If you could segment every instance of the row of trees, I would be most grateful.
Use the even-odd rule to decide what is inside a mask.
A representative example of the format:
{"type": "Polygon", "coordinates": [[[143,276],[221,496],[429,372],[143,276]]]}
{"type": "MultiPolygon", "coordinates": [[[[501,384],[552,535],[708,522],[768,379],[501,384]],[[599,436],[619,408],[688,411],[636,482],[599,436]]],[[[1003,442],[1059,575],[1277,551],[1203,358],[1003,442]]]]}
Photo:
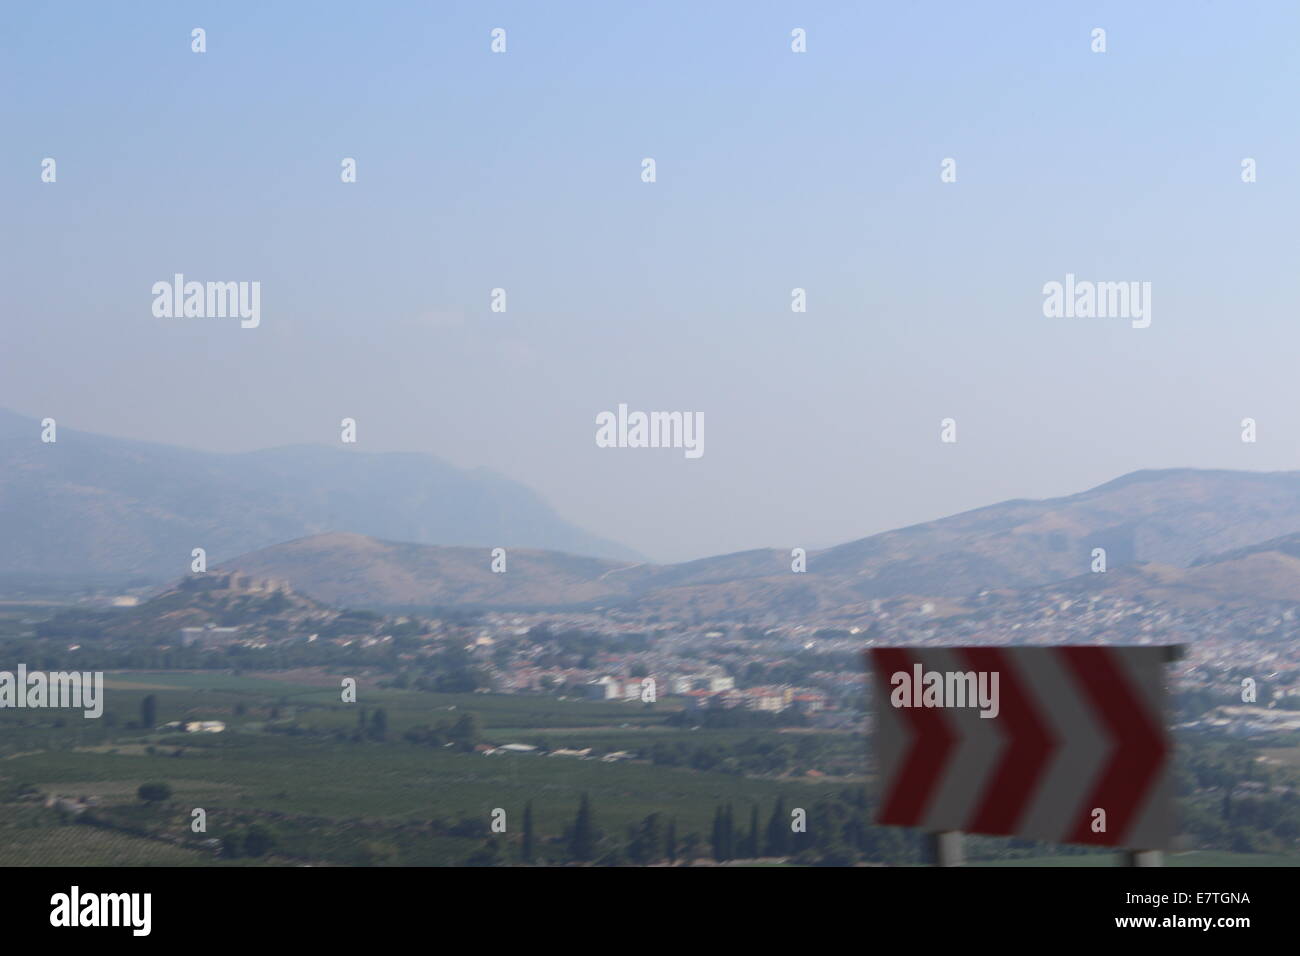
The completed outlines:
{"type": "Polygon", "coordinates": [[[734,805],[730,803],[716,808],[712,827],[711,844],[713,860],[720,862],[736,859],[755,859],[761,857],[785,857],[797,848],[804,833],[802,822],[786,812],[784,799],[777,799],[765,828],[760,829],[758,803],[751,804],[748,829],[736,823],[734,805]]]}
{"type": "Polygon", "coordinates": [[[441,747],[449,743],[454,745],[459,751],[470,752],[482,739],[482,722],[477,714],[470,712],[463,714],[454,721],[444,719],[432,728],[423,725],[412,728],[402,736],[408,742],[430,746],[441,747]]]}
{"type": "Polygon", "coordinates": [[[465,862],[470,865],[494,865],[507,863],[572,862],[611,865],[691,862],[707,851],[716,862],[797,855],[808,861],[854,862],[869,848],[860,835],[866,833],[865,799],[854,795],[832,797],[817,803],[810,813],[801,808],[788,808],[783,798],[776,801],[763,825],[759,804],[750,804],[746,821],[738,821],[734,804],[716,806],[708,844],[695,832],[679,834],[676,817],[654,812],[627,828],[621,839],[598,828],[590,796],[583,793],[573,821],[560,836],[548,839],[538,837],[531,800],[524,807],[521,836],[513,859],[503,848],[501,837],[490,837],[465,862]],[[809,827],[810,817],[824,821],[824,827],[809,827]]]}
{"type": "Polygon", "coordinates": [[[649,756],[654,765],[681,766],[704,771],[710,770],[741,775],[766,775],[783,773],[792,769],[814,766],[824,751],[822,740],[818,735],[799,735],[795,742],[773,739],[773,735],[753,736],[726,746],[717,743],[701,745],[689,744],[683,741],[658,741],[650,749],[649,756]]]}

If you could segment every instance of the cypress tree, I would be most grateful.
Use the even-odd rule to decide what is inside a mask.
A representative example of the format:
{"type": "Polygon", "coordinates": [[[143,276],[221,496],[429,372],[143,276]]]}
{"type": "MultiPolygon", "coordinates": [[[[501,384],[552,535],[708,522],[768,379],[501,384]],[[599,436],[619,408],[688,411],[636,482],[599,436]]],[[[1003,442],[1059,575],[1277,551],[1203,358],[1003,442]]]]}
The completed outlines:
{"type": "Polygon", "coordinates": [[[524,863],[534,863],[534,842],[533,819],[532,802],[528,801],[525,805],[523,821],[523,835],[521,851],[521,857],[524,863]]]}
{"type": "Polygon", "coordinates": [[[596,846],[595,831],[590,803],[588,794],[583,793],[576,817],[571,840],[571,854],[575,860],[582,862],[589,861],[594,858],[596,846]]]}
{"type": "Polygon", "coordinates": [[[783,856],[787,854],[789,847],[789,822],[785,811],[783,798],[778,798],[767,828],[767,839],[765,854],[769,856],[783,856]]]}

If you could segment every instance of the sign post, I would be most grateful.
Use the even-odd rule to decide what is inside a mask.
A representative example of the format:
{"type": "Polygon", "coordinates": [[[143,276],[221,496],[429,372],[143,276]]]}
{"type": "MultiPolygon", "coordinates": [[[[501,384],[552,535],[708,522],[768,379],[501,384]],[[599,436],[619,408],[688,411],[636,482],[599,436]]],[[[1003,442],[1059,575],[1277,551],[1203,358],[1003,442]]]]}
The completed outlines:
{"type": "Polygon", "coordinates": [[[933,864],[939,866],[964,866],[964,856],[962,840],[962,835],[960,831],[947,831],[929,835],[931,854],[933,864]]]}
{"type": "Polygon", "coordinates": [[[992,647],[875,648],[868,652],[873,678],[876,752],[881,788],[878,824],[920,828],[931,833],[935,861],[940,865],[962,864],[961,832],[998,835],[1128,850],[1130,865],[1156,866],[1173,841],[1172,743],[1165,726],[1165,663],[1178,657],[1178,648],[1161,646],[992,647]]]}

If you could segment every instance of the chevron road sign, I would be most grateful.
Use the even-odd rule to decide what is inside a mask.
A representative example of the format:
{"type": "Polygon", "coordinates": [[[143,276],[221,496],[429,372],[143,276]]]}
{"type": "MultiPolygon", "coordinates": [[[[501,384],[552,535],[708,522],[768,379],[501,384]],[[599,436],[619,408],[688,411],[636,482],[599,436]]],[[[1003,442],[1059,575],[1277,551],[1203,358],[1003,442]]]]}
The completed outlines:
{"type": "Polygon", "coordinates": [[[1165,727],[1165,664],[1176,657],[1175,647],[880,647],[867,652],[873,676],[876,753],[881,783],[878,823],[924,829],[1015,836],[1046,841],[1151,850],[1168,850],[1174,832],[1172,809],[1172,744],[1165,727]]]}

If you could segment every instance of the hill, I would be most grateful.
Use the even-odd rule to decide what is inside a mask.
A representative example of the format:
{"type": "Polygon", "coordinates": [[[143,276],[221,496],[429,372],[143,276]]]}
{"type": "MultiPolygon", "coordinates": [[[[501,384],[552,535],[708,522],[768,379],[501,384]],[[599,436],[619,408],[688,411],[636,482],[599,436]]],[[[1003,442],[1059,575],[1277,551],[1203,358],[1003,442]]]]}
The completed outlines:
{"type": "Polygon", "coordinates": [[[38,625],[38,634],[47,637],[64,637],[75,640],[143,638],[173,641],[181,628],[238,628],[249,624],[282,632],[323,627],[345,613],[296,592],[282,580],[264,579],[241,573],[207,573],[187,576],[139,606],[113,609],[71,608],[38,625]]]}
{"type": "Polygon", "coordinates": [[[333,533],[291,541],[244,555],[219,568],[288,581],[296,589],[339,607],[424,607],[462,605],[497,606],[564,606],[629,594],[616,572],[627,565],[604,560],[530,549],[506,549],[507,573],[494,573],[490,566],[490,548],[440,547],[380,540],[357,534],[333,533]]]}
{"type": "Polygon", "coordinates": [[[1219,601],[1234,593],[1255,601],[1300,592],[1291,578],[1300,565],[1300,474],[1172,470],[1134,473],[1077,495],[1039,501],[1014,500],[855,541],[809,554],[806,574],[791,573],[789,550],[769,549],[743,552],[667,566],[586,559],[548,551],[511,551],[507,574],[491,574],[487,550],[429,548],[337,535],[295,541],[236,558],[228,567],[291,581],[296,588],[326,601],[360,605],[568,606],[595,602],[634,604],[642,610],[678,617],[731,615],[791,617],[850,613],[874,599],[910,596],[963,597],[985,589],[1028,589],[1070,580],[1078,588],[1162,589],[1183,599],[1201,591],[1219,601]],[[1107,550],[1107,575],[1089,574],[1094,547],[1107,550]],[[1295,535],[1265,548],[1279,530],[1295,535]],[[1223,555],[1207,566],[1204,555],[1223,555]]]}
{"type": "Polygon", "coordinates": [[[1252,604],[1268,602],[1300,603],[1300,535],[1287,535],[1248,547],[1198,558],[1187,568],[1153,564],[1137,564],[1100,574],[1086,574],[1052,586],[1056,590],[1086,594],[1096,593],[1172,603],[1186,608],[1252,604]]]}

